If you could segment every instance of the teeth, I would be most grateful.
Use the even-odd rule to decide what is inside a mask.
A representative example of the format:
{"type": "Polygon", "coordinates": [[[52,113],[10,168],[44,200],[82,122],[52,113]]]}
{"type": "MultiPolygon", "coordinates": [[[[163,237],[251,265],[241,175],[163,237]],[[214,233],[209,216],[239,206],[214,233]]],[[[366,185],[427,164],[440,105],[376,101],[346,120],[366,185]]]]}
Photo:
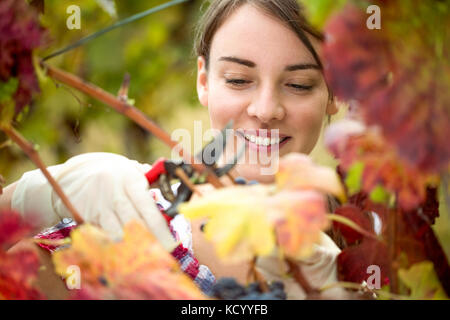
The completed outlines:
{"type": "Polygon", "coordinates": [[[257,144],[258,145],[268,146],[270,145],[279,144],[280,142],[280,138],[271,138],[265,137],[265,138],[257,136],[246,134],[245,133],[245,138],[253,143],[257,144]]]}

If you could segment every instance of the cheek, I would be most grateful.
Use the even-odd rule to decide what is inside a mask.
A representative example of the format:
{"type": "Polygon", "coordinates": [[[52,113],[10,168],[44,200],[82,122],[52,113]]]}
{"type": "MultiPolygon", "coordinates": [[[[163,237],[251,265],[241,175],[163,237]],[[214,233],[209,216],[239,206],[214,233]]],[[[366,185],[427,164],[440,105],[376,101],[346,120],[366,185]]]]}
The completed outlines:
{"type": "Polygon", "coordinates": [[[321,96],[312,96],[309,98],[303,99],[299,102],[290,104],[287,117],[286,117],[289,127],[293,128],[294,136],[297,141],[296,146],[298,152],[308,153],[313,149],[320,135],[326,111],[327,102],[327,98],[321,96]]]}
{"type": "Polygon", "coordinates": [[[234,124],[245,114],[248,103],[247,99],[242,95],[234,95],[225,87],[215,84],[210,85],[208,99],[208,107],[211,123],[211,127],[215,129],[223,129],[230,120],[234,120],[234,124]]]}

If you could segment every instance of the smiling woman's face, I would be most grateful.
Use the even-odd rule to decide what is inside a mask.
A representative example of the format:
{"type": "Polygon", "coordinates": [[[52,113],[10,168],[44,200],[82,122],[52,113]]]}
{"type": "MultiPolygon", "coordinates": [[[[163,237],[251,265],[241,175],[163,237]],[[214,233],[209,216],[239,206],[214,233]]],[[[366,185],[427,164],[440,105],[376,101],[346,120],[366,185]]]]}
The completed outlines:
{"type": "MultiPolygon", "coordinates": [[[[337,111],[334,103],[330,103],[328,91],[322,73],[312,55],[295,33],[280,21],[251,5],[247,4],[237,9],[216,31],[211,44],[208,71],[205,67],[205,60],[202,56],[198,58],[197,88],[200,102],[209,109],[211,128],[221,129],[232,119],[234,129],[241,133],[236,135],[237,143],[247,141],[248,145],[246,159],[251,159],[250,153],[267,152],[273,156],[278,156],[277,147],[281,156],[291,152],[311,153],[320,135],[324,117],[337,111]],[[270,139],[271,145],[267,145],[268,140],[262,141],[255,137],[264,135],[265,131],[260,129],[270,130],[279,129],[279,139],[270,139]]],[[[261,164],[242,163],[236,166],[236,174],[249,179],[255,179],[264,182],[272,182],[273,176],[261,174],[261,164]]],[[[319,42],[311,37],[310,39],[315,49],[319,50],[319,42]]]]}

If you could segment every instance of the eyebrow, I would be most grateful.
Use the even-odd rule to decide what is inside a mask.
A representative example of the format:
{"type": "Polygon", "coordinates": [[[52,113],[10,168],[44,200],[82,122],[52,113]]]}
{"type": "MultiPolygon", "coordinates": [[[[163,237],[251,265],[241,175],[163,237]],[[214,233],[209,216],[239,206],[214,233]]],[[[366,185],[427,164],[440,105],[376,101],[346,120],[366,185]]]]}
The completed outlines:
{"type": "MultiPolygon", "coordinates": [[[[224,56],[220,58],[219,57],[219,61],[225,61],[237,63],[246,66],[250,68],[255,68],[257,64],[249,60],[235,57],[231,56],[224,56]]],[[[305,63],[301,63],[293,65],[289,65],[285,67],[285,71],[292,72],[292,71],[301,70],[315,69],[319,70],[321,69],[317,64],[305,63]]]]}

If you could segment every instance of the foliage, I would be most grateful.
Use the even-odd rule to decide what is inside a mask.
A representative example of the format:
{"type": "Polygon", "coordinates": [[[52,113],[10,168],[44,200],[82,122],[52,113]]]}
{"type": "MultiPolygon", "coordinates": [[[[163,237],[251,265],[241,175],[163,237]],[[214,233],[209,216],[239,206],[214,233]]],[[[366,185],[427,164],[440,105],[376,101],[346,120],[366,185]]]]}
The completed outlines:
{"type": "MultiPolygon", "coordinates": [[[[359,1],[349,1],[346,6],[328,20],[325,26],[327,37],[323,47],[323,55],[326,62],[325,74],[334,94],[341,100],[350,101],[352,110],[349,118],[328,128],[325,141],[329,149],[340,161],[339,169],[350,197],[349,204],[339,209],[336,213],[344,215],[368,230],[374,230],[372,212],[378,217],[381,228],[379,232],[382,241],[374,241],[335,224],[347,240],[348,248],[344,249],[338,259],[339,275],[342,280],[360,283],[368,278],[365,268],[371,264],[381,266],[383,282],[389,285],[391,291],[418,298],[418,280],[414,273],[432,267],[447,294],[450,292],[450,270],[447,258],[432,228],[435,220],[439,215],[436,190],[441,180],[448,172],[450,161],[450,149],[446,140],[450,133],[450,96],[446,87],[450,86],[449,69],[448,32],[450,12],[450,5],[446,2],[439,2],[433,7],[417,0],[404,3],[392,1],[376,1],[382,14],[382,30],[366,28],[367,15],[359,1]],[[414,289],[410,292],[400,285],[398,277],[414,289]]],[[[422,280],[434,287],[434,278],[425,276],[422,280]]]]}
{"type": "MultiPolygon", "coordinates": [[[[191,56],[193,23],[197,18],[201,1],[190,1],[184,4],[169,8],[104,35],[92,42],[49,61],[52,65],[74,73],[100,86],[112,94],[116,94],[127,71],[131,77],[129,97],[135,100],[135,105],[164,128],[190,127],[199,114],[198,110],[203,110],[206,120],[207,112],[196,102],[195,85],[195,58],[191,56]]],[[[72,156],[86,152],[104,151],[122,154],[145,163],[150,163],[162,156],[170,157],[170,150],[129,120],[90,98],[64,86],[55,86],[55,82],[44,75],[43,70],[37,69],[41,94],[35,97],[18,124],[18,128],[25,137],[40,146],[40,153],[45,163],[50,164],[60,163],[72,156]]],[[[78,0],[74,3],[81,8],[81,29],[67,30],[66,19],[70,16],[65,12],[69,4],[63,1],[45,1],[45,11],[40,16],[41,23],[48,31],[48,47],[35,50],[36,56],[43,57],[75,41],[117,21],[165,2],[161,0],[149,2],[136,1],[116,3],[117,16],[110,16],[95,0],[78,0]]],[[[22,173],[33,168],[29,161],[16,147],[0,149],[0,170],[8,183],[19,178],[22,173]]],[[[0,142],[6,138],[0,132],[0,142]]]]}
{"type": "MultiPolygon", "coordinates": [[[[438,187],[449,209],[450,129],[450,52],[448,48],[450,29],[450,2],[438,1],[432,6],[421,1],[375,1],[382,13],[382,28],[371,30],[366,27],[368,1],[363,0],[321,1],[304,1],[312,24],[324,30],[326,37],[322,48],[325,76],[331,92],[350,105],[349,117],[328,127],[325,144],[339,161],[338,174],[330,169],[314,165],[306,155],[291,154],[283,158],[274,185],[233,186],[214,191],[181,206],[179,211],[191,218],[208,218],[204,233],[214,244],[220,257],[230,262],[245,261],[273,253],[277,247],[287,261],[308,257],[321,232],[328,228],[333,219],[332,230],[343,237],[342,250],[337,259],[339,280],[359,284],[368,279],[367,268],[372,265],[380,266],[382,282],[393,293],[415,299],[448,298],[450,291],[450,269],[446,255],[435,233],[435,221],[439,218],[438,187]],[[341,206],[328,216],[327,195],[335,195],[341,206]]],[[[41,48],[48,36],[39,24],[37,14],[23,1],[4,0],[0,4],[0,113],[2,126],[9,125],[15,117],[23,134],[42,144],[45,162],[58,162],[81,152],[100,150],[121,153],[143,162],[150,162],[163,154],[154,146],[149,149],[150,136],[118,114],[108,112],[91,99],[57,87],[38,67],[33,67],[32,53],[43,56],[112,22],[148,8],[146,2],[118,3],[107,1],[80,0],[79,4],[83,9],[83,26],[81,30],[69,31],[65,29],[65,2],[53,2],[39,18],[49,31],[54,43],[46,52],[41,48]],[[31,97],[38,89],[37,75],[43,93],[32,102],[31,97]]],[[[52,63],[77,74],[111,92],[116,92],[126,70],[132,76],[129,98],[145,113],[158,122],[182,112],[184,120],[195,95],[193,74],[188,72],[195,66],[188,61],[191,19],[197,16],[198,3],[192,1],[106,35],[101,39],[55,59],[52,63]]],[[[156,243],[155,239],[138,223],[126,225],[124,238],[119,243],[107,237],[101,230],[85,223],[72,232],[72,247],[57,252],[53,257],[58,275],[67,277],[67,266],[81,266],[83,286],[72,298],[108,299],[205,299],[196,286],[181,271],[176,261],[156,243]]],[[[5,249],[30,230],[13,213],[0,214],[0,298],[43,298],[33,287],[38,261],[32,252],[6,253],[5,249]]],[[[19,156],[14,148],[0,150],[2,160],[0,171],[8,179],[18,173],[19,156]]],[[[296,282],[307,284],[298,269],[296,282]]]]}
{"type": "Polygon", "coordinates": [[[35,286],[34,283],[37,277],[38,270],[40,263],[37,253],[33,250],[29,249],[23,249],[12,252],[7,252],[7,249],[20,240],[28,235],[32,229],[32,226],[24,222],[19,214],[11,211],[0,212],[0,300],[16,300],[43,299],[44,297],[35,286]]]}
{"type": "Polygon", "coordinates": [[[130,222],[124,226],[124,235],[122,240],[117,242],[108,237],[105,232],[89,224],[84,224],[71,232],[71,247],[57,251],[52,257],[55,265],[55,272],[65,278],[71,275],[69,266],[75,265],[80,267],[82,283],[81,289],[76,291],[72,298],[79,299],[203,299],[203,295],[189,277],[182,272],[176,260],[162,248],[153,235],[146,230],[144,226],[137,222],[130,222]]]}
{"type": "Polygon", "coordinates": [[[343,190],[337,175],[331,169],[315,165],[307,156],[299,154],[290,154],[280,159],[280,168],[277,174],[277,185],[233,186],[213,191],[202,197],[180,206],[180,213],[189,218],[208,218],[208,222],[205,227],[205,236],[215,244],[219,256],[227,261],[235,262],[249,260],[256,256],[266,256],[272,253],[276,245],[280,247],[284,255],[298,259],[308,257],[312,252],[313,244],[318,242],[320,237],[320,231],[325,230],[329,225],[326,215],[327,210],[325,193],[329,192],[338,196],[342,194],[343,190]]]}
{"type": "Polygon", "coordinates": [[[0,110],[1,120],[2,126],[7,125],[24,107],[30,103],[33,93],[38,92],[39,88],[33,65],[32,50],[43,45],[47,35],[45,30],[39,24],[37,12],[30,10],[24,0],[17,1],[11,0],[5,0],[0,3],[0,110]]]}
{"type": "Polygon", "coordinates": [[[367,16],[365,12],[356,6],[349,5],[327,23],[326,30],[328,39],[324,46],[324,58],[327,63],[325,73],[329,83],[337,97],[345,101],[354,100],[359,107],[365,123],[379,126],[385,139],[394,144],[399,156],[416,168],[425,172],[441,172],[448,169],[450,157],[450,145],[446,142],[450,132],[450,94],[447,89],[450,83],[450,53],[447,47],[450,12],[450,3],[441,1],[434,6],[430,6],[422,1],[411,1],[404,3],[393,1],[377,1],[383,16],[383,27],[379,30],[365,28],[367,16]]]}
{"type": "Polygon", "coordinates": [[[399,276],[401,280],[411,291],[411,299],[445,299],[446,297],[445,293],[434,271],[433,264],[429,262],[424,262],[413,265],[409,270],[399,269],[399,276]]]}

